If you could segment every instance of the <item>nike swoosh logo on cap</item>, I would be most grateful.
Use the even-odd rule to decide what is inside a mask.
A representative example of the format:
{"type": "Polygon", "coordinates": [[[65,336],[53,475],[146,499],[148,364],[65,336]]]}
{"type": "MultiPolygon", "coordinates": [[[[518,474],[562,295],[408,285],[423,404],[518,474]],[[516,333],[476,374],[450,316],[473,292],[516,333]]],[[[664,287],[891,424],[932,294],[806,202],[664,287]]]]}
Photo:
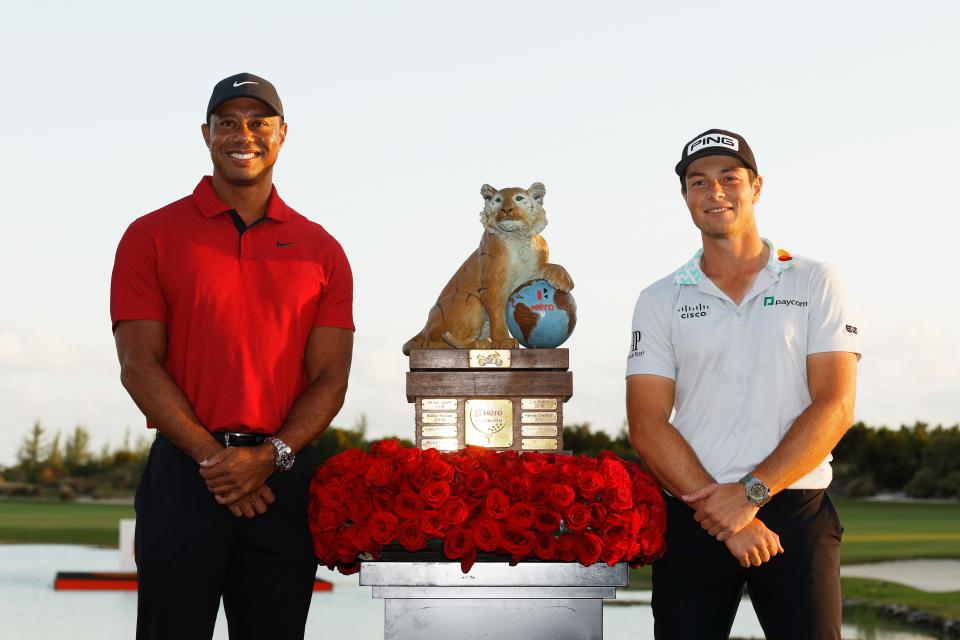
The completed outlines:
{"type": "Polygon", "coordinates": [[[247,84],[257,84],[259,83],[254,81],[250,81],[238,82],[236,81],[233,83],[233,87],[238,87],[247,84]]]}

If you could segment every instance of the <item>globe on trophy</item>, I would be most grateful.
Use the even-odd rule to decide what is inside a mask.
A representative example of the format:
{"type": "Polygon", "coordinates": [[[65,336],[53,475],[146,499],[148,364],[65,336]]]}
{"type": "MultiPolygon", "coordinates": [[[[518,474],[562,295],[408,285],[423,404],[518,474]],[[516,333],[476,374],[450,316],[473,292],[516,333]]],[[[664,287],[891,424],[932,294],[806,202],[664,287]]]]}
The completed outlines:
{"type": "Polygon", "coordinates": [[[538,279],[520,285],[508,298],[505,313],[507,326],[512,336],[523,346],[528,348],[549,349],[558,347],[570,337],[577,321],[575,301],[570,293],[556,288],[546,279],[538,279]]]}

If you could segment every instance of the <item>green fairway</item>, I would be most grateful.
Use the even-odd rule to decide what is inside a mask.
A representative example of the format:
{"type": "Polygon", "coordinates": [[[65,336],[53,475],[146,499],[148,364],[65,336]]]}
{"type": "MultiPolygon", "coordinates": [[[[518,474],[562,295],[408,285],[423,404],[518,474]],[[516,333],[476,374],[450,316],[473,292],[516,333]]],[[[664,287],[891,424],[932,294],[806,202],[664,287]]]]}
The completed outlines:
{"type": "Polygon", "coordinates": [[[844,499],[833,499],[845,530],[843,536],[841,548],[841,562],[847,564],[888,560],[918,558],[960,558],[960,504],[944,504],[873,502],[844,499]]]}
{"type": "Polygon", "coordinates": [[[894,604],[905,605],[915,609],[927,611],[946,618],[960,619],[960,592],[927,592],[899,584],[871,579],[847,577],[841,579],[844,600],[856,600],[878,604],[894,604]]]}
{"type": "Polygon", "coordinates": [[[0,501],[0,542],[11,543],[49,543],[118,546],[119,519],[135,517],[133,507],[125,505],[23,501],[0,501]]]}

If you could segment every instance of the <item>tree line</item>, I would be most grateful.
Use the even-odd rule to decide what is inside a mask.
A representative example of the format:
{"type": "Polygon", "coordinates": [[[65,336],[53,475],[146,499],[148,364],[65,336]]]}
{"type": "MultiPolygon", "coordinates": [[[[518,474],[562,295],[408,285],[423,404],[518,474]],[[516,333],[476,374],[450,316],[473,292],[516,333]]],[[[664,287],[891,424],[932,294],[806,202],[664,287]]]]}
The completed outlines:
{"type": "MultiPolygon", "coordinates": [[[[901,493],[918,498],[960,498],[960,425],[932,428],[920,422],[894,430],[885,427],[874,428],[858,422],[847,433],[833,452],[834,481],[830,492],[853,497],[864,497],[884,493],[901,493]]],[[[91,448],[91,432],[82,425],[64,435],[59,431],[51,433],[38,422],[28,430],[21,443],[15,465],[0,469],[0,495],[58,497],[67,501],[80,496],[97,498],[128,497],[134,492],[145,465],[154,432],[145,432],[132,441],[129,431],[116,449],[105,444],[98,452],[91,448]]],[[[564,426],[564,446],[575,453],[595,456],[606,449],[628,460],[640,461],[630,443],[625,425],[615,436],[594,428],[586,422],[564,426]]],[[[330,426],[314,444],[321,461],[352,448],[368,449],[373,440],[367,438],[367,419],[362,416],[351,428],[330,426]]],[[[410,440],[400,440],[405,446],[413,446],[410,440]]]]}

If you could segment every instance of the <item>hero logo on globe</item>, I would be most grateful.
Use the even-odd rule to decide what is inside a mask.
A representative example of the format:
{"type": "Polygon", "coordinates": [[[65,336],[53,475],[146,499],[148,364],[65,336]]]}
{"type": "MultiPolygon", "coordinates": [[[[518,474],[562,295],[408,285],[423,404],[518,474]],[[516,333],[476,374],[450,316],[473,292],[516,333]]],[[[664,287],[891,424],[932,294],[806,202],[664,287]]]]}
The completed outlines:
{"type": "Polygon", "coordinates": [[[702,149],[710,147],[725,147],[735,151],[739,151],[739,141],[735,138],[729,136],[718,134],[707,134],[695,140],[688,145],[687,154],[688,156],[702,149]]]}

